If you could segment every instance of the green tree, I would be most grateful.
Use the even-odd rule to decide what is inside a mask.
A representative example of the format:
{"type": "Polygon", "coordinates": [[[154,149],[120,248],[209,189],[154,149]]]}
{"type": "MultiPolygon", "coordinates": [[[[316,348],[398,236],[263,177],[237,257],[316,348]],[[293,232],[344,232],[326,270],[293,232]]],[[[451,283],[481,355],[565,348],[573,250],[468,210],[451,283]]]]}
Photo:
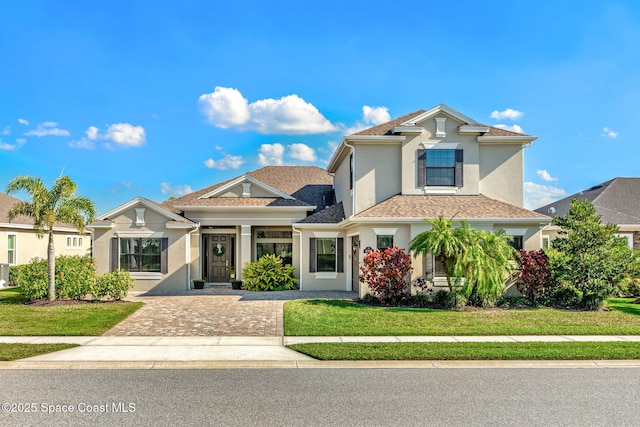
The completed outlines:
{"type": "Polygon", "coordinates": [[[636,262],[637,254],[628,247],[625,239],[617,236],[618,226],[612,223],[603,224],[592,203],[587,200],[573,199],[569,211],[564,217],[554,217],[553,223],[561,228],[560,236],[552,242],[552,248],[562,255],[551,257],[550,267],[552,279],[559,288],[574,288],[582,293],[581,304],[584,308],[593,309],[599,308],[622,280],[632,274],[636,262]]]}
{"type": "Polygon", "coordinates": [[[492,305],[505,290],[505,281],[512,269],[510,261],[514,259],[515,251],[509,244],[508,239],[503,233],[492,233],[482,230],[470,228],[467,222],[461,221],[458,227],[453,227],[453,218],[439,217],[425,220],[431,225],[431,229],[416,236],[410,243],[410,251],[428,256],[434,255],[437,262],[441,262],[450,292],[460,293],[470,302],[477,305],[492,305]]]}
{"type": "Polygon", "coordinates": [[[54,223],[59,222],[72,224],[80,233],[84,233],[86,225],[94,220],[96,208],[94,204],[90,199],[74,195],[77,185],[67,176],[62,176],[57,179],[51,188],[47,189],[43,182],[39,178],[28,176],[19,176],[10,181],[7,188],[7,193],[12,194],[22,190],[27,192],[31,198],[31,202],[23,201],[15,204],[8,213],[9,222],[18,216],[23,215],[33,219],[35,232],[40,239],[48,233],[48,247],[47,251],[48,271],[48,299],[52,302],[55,298],[55,253],[53,235],[54,223]]]}

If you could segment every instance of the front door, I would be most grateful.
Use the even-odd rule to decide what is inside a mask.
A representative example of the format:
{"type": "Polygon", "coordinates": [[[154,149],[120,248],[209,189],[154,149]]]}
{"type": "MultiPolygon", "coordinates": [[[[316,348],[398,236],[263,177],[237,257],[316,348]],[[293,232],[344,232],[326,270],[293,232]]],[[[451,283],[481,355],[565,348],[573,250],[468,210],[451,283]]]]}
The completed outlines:
{"type": "Polygon", "coordinates": [[[352,291],[359,293],[360,288],[359,275],[360,272],[359,267],[359,254],[360,242],[358,236],[352,236],[352,252],[351,256],[352,262],[352,279],[351,277],[352,285],[352,291]]]}
{"type": "Polygon", "coordinates": [[[229,282],[230,278],[230,271],[233,247],[232,243],[232,236],[228,235],[207,235],[207,257],[208,261],[207,270],[207,282],[229,282]]]}

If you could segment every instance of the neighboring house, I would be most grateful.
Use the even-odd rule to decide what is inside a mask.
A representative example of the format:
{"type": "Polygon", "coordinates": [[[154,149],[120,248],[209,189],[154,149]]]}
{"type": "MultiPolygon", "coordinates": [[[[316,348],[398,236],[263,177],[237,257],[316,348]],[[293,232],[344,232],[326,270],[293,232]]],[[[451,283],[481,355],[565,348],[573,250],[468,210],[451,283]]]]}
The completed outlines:
{"type": "MultiPolygon", "coordinates": [[[[203,277],[209,282],[228,282],[232,277],[241,278],[242,266],[266,253],[275,253],[294,266],[301,290],[356,290],[362,295],[367,291],[358,281],[359,264],[366,248],[407,247],[412,238],[429,227],[424,219],[442,215],[468,221],[472,227],[493,231],[501,229],[514,238],[514,245],[528,249],[540,248],[540,228],[550,222],[550,217],[523,208],[523,149],[537,138],[484,125],[444,105],[440,105],[428,111],[421,110],[369,129],[344,137],[325,170],[315,167],[265,167],[177,199],[158,204],[143,198],[137,198],[102,215],[94,223],[94,251],[100,273],[121,267],[130,270],[137,279],[135,291],[184,291],[192,279],[203,277]]],[[[414,259],[414,278],[439,275],[431,257],[414,259]]],[[[433,282],[436,286],[444,284],[437,277],[433,282]]]]}
{"type": "MultiPolygon", "coordinates": [[[[550,216],[564,216],[568,213],[573,199],[588,200],[594,205],[596,214],[601,215],[601,222],[618,224],[619,230],[619,235],[626,238],[630,248],[640,249],[640,178],[624,178],[618,177],[544,206],[535,211],[550,216]]],[[[558,236],[559,226],[549,225],[542,230],[543,247],[548,247],[551,241],[558,236]]]]}
{"type": "MultiPolygon", "coordinates": [[[[0,192],[0,263],[5,263],[11,265],[25,264],[36,258],[47,259],[48,238],[46,234],[39,239],[33,229],[33,219],[21,216],[15,218],[9,223],[8,215],[9,209],[21,200],[0,192]]],[[[89,233],[79,234],[77,229],[69,224],[55,223],[54,228],[54,244],[56,255],[91,255],[91,237],[89,233]]]]}

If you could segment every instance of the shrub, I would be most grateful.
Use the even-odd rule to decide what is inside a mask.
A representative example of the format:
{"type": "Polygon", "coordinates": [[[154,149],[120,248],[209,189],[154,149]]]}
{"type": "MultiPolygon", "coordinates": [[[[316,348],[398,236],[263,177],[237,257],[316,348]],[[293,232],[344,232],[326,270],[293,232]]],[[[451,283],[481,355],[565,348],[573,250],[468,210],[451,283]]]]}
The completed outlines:
{"type": "Polygon", "coordinates": [[[261,257],[258,261],[247,263],[243,269],[244,289],[255,291],[291,290],[297,288],[297,282],[294,276],[294,266],[287,264],[283,264],[283,260],[279,257],[273,254],[269,254],[261,257]]]}
{"type": "Polygon", "coordinates": [[[622,296],[628,296],[635,297],[640,296],[640,278],[628,278],[624,280],[619,284],[619,294],[622,296]]]}
{"type": "Polygon", "coordinates": [[[18,279],[22,265],[13,265],[9,267],[9,283],[7,283],[11,286],[19,286],[19,282],[18,279]]]}
{"type": "Polygon", "coordinates": [[[447,292],[444,304],[444,307],[448,309],[465,307],[467,305],[468,301],[466,296],[460,292],[455,290],[447,292]]]}
{"type": "Polygon", "coordinates": [[[28,264],[23,264],[17,269],[16,280],[20,287],[21,292],[25,299],[30,300],[41,299],[47,297],[48,287],[47,261],[34,259],[28,264]]]}
{"type": "Polygon", "coordinates": [[[423,308],[431,306],[433,303],[433,293],[429,291],[425,292],[418,293],[412,296],[410,300],[412,306],[423,308]]]}
{"type": "Polygon", "coordinates": [[[447,300],[447,296],[449,293],[449,291],[443,289],[439,289],[441,290],[436,291],[433,296],[433,302],[437,304],[445,305],[447,300]]]}
{"type": "Polygon", "coordinates": [[[518,263],[519,275],[516,281],[516,285],[519,292],[525,296],[531,304],[534,304],[543,298],[548,291],[551,283],[550,279],[551,277],[549,267],[549,258],[542,249],[538,251],[529,251],[521,250],[516,258],[518,263]]]}
{"type": "Polygon", "coordinates": [[[130,289],[134,286],[135,280],[128,271],[120,269],[99,276],[91,292],[94,298],[99,299],[106,298],[115,300],[119,300],[125,297],[130,289]]]}
{"type": "Polygon", "coordinates": [[[88,294],[92,294],[92,289],[95,283],[97,274],[95,263],[91,257],[87,256],[60,256],[56,258],[55,273],[56,293],[61,297],[78,300],[86,298],[88,294]]]}
{"type": "Polygon", "coordinates": [[[388,248],[383,251],[377,250],[368,253],[363,260],[359,279],[370,287],[372,294],[378,298],[383,305],[399,305],[407,302],[410,296],[409,275],[412,271],[411,264],[411,257],[407,254],[403,248],[396,247],[388,248]]]}

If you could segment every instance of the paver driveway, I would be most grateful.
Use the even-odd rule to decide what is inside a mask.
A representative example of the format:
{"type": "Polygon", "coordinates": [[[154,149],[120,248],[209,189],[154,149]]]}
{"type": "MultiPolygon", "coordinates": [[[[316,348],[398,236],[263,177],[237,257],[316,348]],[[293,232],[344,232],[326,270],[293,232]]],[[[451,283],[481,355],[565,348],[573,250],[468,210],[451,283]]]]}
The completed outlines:
{"type": "Polygon", "coordinates": [[[144,302],[145,306],[104,334],[108,336],[283,336],[283,303],[288,300],[304,298],[356,298],[358,294],[350,292],[304,292],[296,291],[274,292],[259,292],[237,291],[224,288],[214,288],[201,290],[192,290],[183,294],[169,295],[140,295],[127,297],[127,300],[144,302]]]}

